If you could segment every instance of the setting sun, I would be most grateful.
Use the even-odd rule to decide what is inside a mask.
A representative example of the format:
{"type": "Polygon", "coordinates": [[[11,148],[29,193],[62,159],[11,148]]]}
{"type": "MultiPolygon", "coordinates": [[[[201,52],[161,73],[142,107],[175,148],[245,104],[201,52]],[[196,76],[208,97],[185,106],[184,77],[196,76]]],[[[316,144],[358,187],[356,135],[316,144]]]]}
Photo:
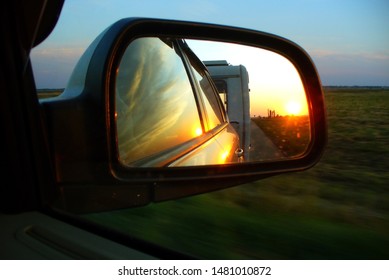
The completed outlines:
{"type": "Polygon", "coordinates": [[[286,112],[291,115],[299,115],[301,111],[302,107],[301,104],[295,101],[291,101],[286,104],[286,112]]]}
{"type": "Polygon", "coordinates": [[[198,137],[198,136],[202,135],[202,128],[200,127],[196,127],[194,130],[194,137],[198,137]]]}

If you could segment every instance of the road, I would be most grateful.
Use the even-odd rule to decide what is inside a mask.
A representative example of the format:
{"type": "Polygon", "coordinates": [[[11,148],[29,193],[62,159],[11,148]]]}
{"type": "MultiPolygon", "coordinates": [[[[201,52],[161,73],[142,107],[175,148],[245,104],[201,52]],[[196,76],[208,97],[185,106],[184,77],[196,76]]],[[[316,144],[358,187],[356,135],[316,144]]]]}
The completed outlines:
{"type": "Polygon", "coordinates": [[[280,159],[286,157],[282,153],[274,144],[256,124],[251,120],[251,147],[249,151],[249,161],[262,161],[275,160],[280,159]]]}

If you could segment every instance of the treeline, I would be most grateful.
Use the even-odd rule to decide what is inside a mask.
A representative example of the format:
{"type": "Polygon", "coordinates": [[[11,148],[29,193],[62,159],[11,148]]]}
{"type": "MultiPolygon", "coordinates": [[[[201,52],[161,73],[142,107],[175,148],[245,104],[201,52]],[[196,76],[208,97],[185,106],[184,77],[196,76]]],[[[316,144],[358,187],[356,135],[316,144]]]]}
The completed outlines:
{"type": "Polygon", "coordinates": [[[64,90],[63,88],[57,89],[52,89],[47,88],[43,89],[37,89],[38,98],[46,98],[55,97],[61,94],[64,90]]]}
{"type": "Polygon", "coordinates": [[[324,89],[362,89],[360,90],[366,89],[370,89],[370,90],[374,89],[378,89],[380,90],[385,89],[385,90],[389,89],[389,86],[323,86],[324,89]]]}
{"type": "Polygon", "coordinates": [[[64,90],[64,88],[40,88],[42,89],[37,89],[38,92],[63,92],[64,90]]]}

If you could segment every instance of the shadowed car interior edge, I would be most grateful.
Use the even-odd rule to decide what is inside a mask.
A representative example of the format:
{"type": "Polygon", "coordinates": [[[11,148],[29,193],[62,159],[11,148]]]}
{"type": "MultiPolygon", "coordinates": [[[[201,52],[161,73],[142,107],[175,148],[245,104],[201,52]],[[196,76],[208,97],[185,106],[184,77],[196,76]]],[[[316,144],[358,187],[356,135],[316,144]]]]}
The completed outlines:
{"type": "MultiPolygon", "coordinates": [[[[36,100],[36,111],[31,110],[30,129],[38,126],[38,132],[30,133],[41,142],[30,145],[34,156],[29,159],[37,174],[30,191],[26,185],[22,189],[33,194],[33,202],[28,202],[28,195],[24,199],[32,210],[48,214],[46,221],[37,222],[56,225],[56,218],[148,254],[136,252],[112,254],[94,251],[91,255],[85,246],[69,254],[66,248],[74,247],[74,240],[38,226],[23,228],[16,239],[37,251],[42,250],[36,240],[64,248],[59,255],[51,249],[40,253],[41,258],[119,258],[147,258],[151,257],[182,258],[189,257],[134,239],[130,242],[123,236],[84,220],[80,214],[92,213],[143,206],[150,203],[176,199],[218,190],[288,172],[302,171],[312,167],[320,160],[327,141],[326,115],[321,83],[315,66],[307,53],[295,43],[278,36],[253,30],[204,23],[145,18],[125,18],[114,23],[102,32],[91,44],[79,60],[63,93],[55,97],[36,100]],[[214,60],[209,52],[212,48],[225,50],[225,61],[214,60]],[[276,142],[277,134],[288,135],[282,143],[276,142]],[[270,63],[275,70],[266,77],[270,63]],[[265,130],[269,125],[273,127],[274,134],[265,130]],[[285,123],[294,123],[285,131],[285,123]]],[[[62,1],[54,1],[58,7],[48,6],[40,24],[30,16],[29,22],[38,29],[29,31],[37,36],[35,43],[32,35],[20,49],[20,53],[30,53],[30,48],[48,36],[55,24],[52,14],[58,15],[62,6],[62,1]]],[[[23,81],[19,95],[23,98],[35,90],[29,62],[22,62],[30,70],[16,79],[23,81]]],[[[112,242],[97,238],[86,242],[90,246],[112,242]]],[[[87,241],[89,236],[75,230],[74,234],[87,241]]],[[[25,208],[13,206],[11,212],[24,212],[25,208]]],[[[36,214],[29,215],[29,219],[38,221],[36,214]]],[[[108,244],[118,252],[125,249],[108,244]]],[[[11,11],[16,11],[19,4],[12,4],[11,11]]],[[[15,30],[27,28],[21,23],[15,30]]],[[[24,6],[19,18],[25,14],[24,6]]],[[[6,221],[10,224],[22,222],[6,221]]]]}

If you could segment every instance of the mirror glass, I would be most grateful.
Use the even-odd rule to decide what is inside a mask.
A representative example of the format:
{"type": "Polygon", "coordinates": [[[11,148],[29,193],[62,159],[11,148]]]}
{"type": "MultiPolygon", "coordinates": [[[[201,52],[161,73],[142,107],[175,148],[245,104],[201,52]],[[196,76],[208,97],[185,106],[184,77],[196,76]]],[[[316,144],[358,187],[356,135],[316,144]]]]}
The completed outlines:
{"type": "Polygon", "coordinates": [[[209,41],[146,37],[137,39],[131,42],[122,55],[117,71],[115,90],[115,111],[118,153],[119,160],[124,166],[141,167],[163,167],[190,166],[267,161],[276,161],[297,157],[307,149],[311,138],[308,106],[304,89],[299,73],[290,61],[283,56],[267,50],[237,44],[209,41]]]}

